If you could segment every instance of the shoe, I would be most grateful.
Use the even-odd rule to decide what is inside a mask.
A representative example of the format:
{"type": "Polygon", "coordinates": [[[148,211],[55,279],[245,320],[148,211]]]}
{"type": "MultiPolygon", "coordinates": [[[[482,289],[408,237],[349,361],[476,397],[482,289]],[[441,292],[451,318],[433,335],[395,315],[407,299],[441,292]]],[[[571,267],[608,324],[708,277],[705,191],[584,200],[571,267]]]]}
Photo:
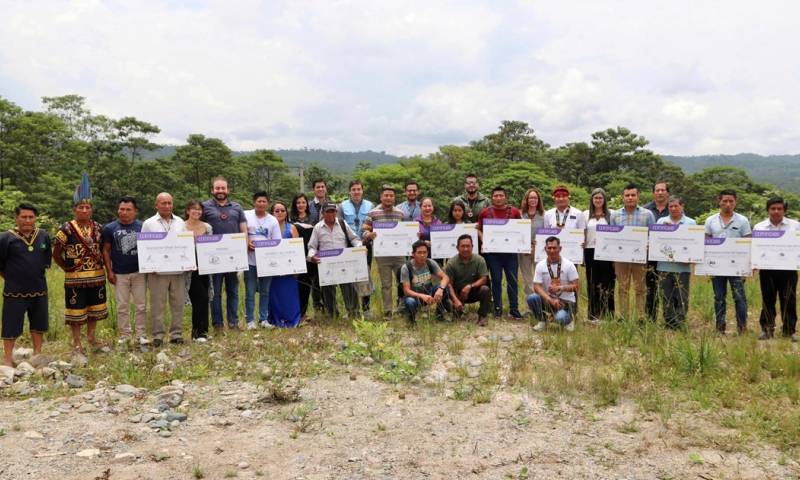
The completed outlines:
{"type": "Polygon", "coordinates": [[[564,327],[566,331],[571,332],[575,330],[575,323],[577,323],[573,320],[572,320],[564,327]]]}
{"type": "Polygon", "coordinates": [[[522,314],[517,310],[510,310],[509,315],[509,317],[515,320],[522,320],[523,318],[522,314]]]}
{"type": "Polygon", "coordinates": [[[484,316],[479,316],[476,322],[477,325],[483,327],[488,326],[488,319],[484,316]]]}
{"type": "Polygon", "coordinates": [[[798,343],[799,340],[797,332],[791,336],[791,342],[798,343]]]}
{"type": "Polygon", "coordinates": [[[143,335],[138,337],[138,344],[141,346],[145,346],[150,344],[150,340],[145,336],[143,335]]]}
{"type": "Polygon", "coordinates": [[[163,340],[161,339],[154,339],[152,342],[153,346],[156,348],[158,348],[162,346],[163,344],[163,340]]]}
{"type": "Polygon", "coordinates": [[[772,338],[773,336],[770,332],[766,331],[762,331],[760,335],[758,336],[758,340],[768,340],[772,338]]]}
{"type": "Polygon", "coordinates": [[[194,339],[194,342],[200,344],[204,344],[208,342],[208,339],[205,337],[198,337],[194,339]]]}
{"type": "Polygon", "coordinates": [[[545,330],[546,328],[546,322],[544,321],[539,321],[533,328],[534,331],[540,332],[545,330]]]}
{"type": "Polygon", "coordinates": [[[249,321],[248,323],[247,321],[246,328],[248,330],[255,330],[257,327],[255,321],[249,321]]]}
{"type": "Polygon", "coordinates": [[[495,309],[494,312],[494,317],[496,318],[500,318],[502,314],[502,310],[500,309],[495,309]]]}
{"type": "Polygon", "coordinates": [[[177,345],[184,344],[184,340],[182,338],[178,337],[179,338],[171,338],[170,340],[170,344],[175,344],[177,345]]]}
{"type": "Polygon", "coordinates": [[[116,341],[116,345],[119,347],[123,348],[126,347],[130,340],[130,338],[124,337],[126,338],[121,338],[116,341]]]}
{"type": "Polygon", "coordinates": [[[267,329],[273,329],[276,327],[267,321],[263,321],[259,323],[261,327],[267,329]]]}

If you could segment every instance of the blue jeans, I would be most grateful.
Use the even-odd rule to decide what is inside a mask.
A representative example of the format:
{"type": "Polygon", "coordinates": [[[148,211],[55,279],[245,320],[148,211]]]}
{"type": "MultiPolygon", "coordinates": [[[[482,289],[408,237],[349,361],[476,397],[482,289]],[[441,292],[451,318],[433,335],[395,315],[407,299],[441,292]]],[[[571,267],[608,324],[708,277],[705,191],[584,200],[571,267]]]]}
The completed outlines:
{"type": "Polygon", "coordinates": [[[221,298],[222,294],[222,284],[224,278],[226,295],[226,305],[228,324],[229,328],[236,328],[238,325],[238,277],[237,272],[226,272],[228,273],[213,274],[212,278],[214,290],[214,296],[211,303],[212,323],[213,327],[221,327],[223,323],[222,302],[221,298]]]}
{"type": "Polygon", "coordinates": [[[712,278],[712,285],[714,293],[714,302],[716,322],[716,327],[718,331],[723,332],[726,330],[726,307],[727,285],[730,282],[734,303],[738,331],[742,331],[746,328],[747,318],[747,306],[742,277],[735,277],[717,276],[712,278]]]}
{"type": "Polygon", "coordinates": [[[535,293],[534,293],[526,297],[526,301],[529,309],[538,321],[545,321],[545,309],[549,312],[553,313],[554,321],[560,325],[568,325],[572,320],[574,304],[562,300],[563,307],[557,311],[553,311],[553,308],[550,304],[543,301],[542,297],[535,293]]]}
{"type": "MultiPolygon", "coordinates": [[[[410,320],[414,322],[416,313],[423,304],[422,300],[409,296],[405,296],[403,299],[403,303],[410,320]]],[[[449,301],[449,287],[443,291],[442,301],[436,305],[436,310],[437,316],[443,316],[444,312],[450,310],[449,301]]],[[[432,296],[436,293],[438,287],[433,285],[428,294],[432,296]]]]}
{"type": "Polygon", "coordinates": [[[258,277],[256,266],[249,264],[249,270],[245,272],[245,318],[247,323],[255,321],[254,313],[256,289],[258,289],[259,299],[259,316],[258,321],[261,322],[267,321],[269,302],[269,291],[272,277],[258,277]]]}
{"type": "Polygon", "coordinates": [[[505,272],[506,284],[506,290],[511,311],[518,311],[518,267],[519,265],[518,254],[512,253],[492,253],[484,255],[490,272],[491,278],[491,284],[495,313],[502,311],[502,278],[503,272],[505,272]]]}

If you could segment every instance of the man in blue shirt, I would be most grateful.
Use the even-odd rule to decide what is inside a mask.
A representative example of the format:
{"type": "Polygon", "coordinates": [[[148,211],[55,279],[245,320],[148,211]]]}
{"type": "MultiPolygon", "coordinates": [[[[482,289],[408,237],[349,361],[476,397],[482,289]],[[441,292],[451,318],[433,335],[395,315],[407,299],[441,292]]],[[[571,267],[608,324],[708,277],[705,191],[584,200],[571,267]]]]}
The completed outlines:
{"type": "MultiPolygon", "coordinates": [[[[356,179],[351,181],[349,185],[349,199],[342,202],[338,210],[337,215],[340,221],[344,221],[360,239],[363,233],[363,224],[368,214],[374,207],[373,203],[363,198],[363,185],[361,181],[356,179]]],[[[371,295],[366,295],[361,298],[362,309],[365,313],[369,311],[370,305],[371,295]]],[[[372,243],[367,244],[367,257],[368,267],[371,272],[372,254],[372,243]]]]}
{"type": "Polygon", "coordinates": [[[406,198],[407,200],[397,205],[397,208],[402,211],[404,215],[403,218],[404,221],[414,221],[420,214],[420,207],[418,199],[419,193],[419,187],[416,181],[407,181],[404,187],[406,198]]]}
{"type": "MultiPolygon", "coordinates": [[[[645,275],[645,279],[647,294],[645,305],[646,314],[651,321],[655,321],[658,313],[658,287],[660,280],[658,275],[656,262],[647,262],[648,267],[645,275]]],[[[657,181],[653,187],[653,200],[643,206],[650,211],[654,216],[656,222],[671,215],[668,208],[668,197],[670,196],[669,185],[666,181],[657,181]]]]}
{"type": "MultiPolygon", "coordinates": [[[[664,308],[664,318],[666,327],[672,329],[678,329],[684,326],[688,310],[691,269],[691,264],[687,263],[659,261],[656,267],[660,280],[661,295],[664,308]]],[[[679,196],[670,196],[667,201],[668,215],[658,219],[657,224],[662,225],[696,225],[695,220],[684,215],[684,202],[679,196]]]]}

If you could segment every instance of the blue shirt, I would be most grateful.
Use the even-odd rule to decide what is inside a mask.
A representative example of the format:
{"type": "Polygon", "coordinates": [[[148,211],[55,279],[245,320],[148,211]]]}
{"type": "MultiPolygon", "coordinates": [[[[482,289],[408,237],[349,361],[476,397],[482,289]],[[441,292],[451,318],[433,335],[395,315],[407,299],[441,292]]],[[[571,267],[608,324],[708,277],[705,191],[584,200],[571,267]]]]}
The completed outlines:
{"type": "Polygon", "coordinates": [[[225,205],[219,205],[213,198],[202,203],[203,207],[203,211],[202,220],[211,225],[213,230],[214,234],[224,234],[237,233],[241,232],[241,224],[246,222],[245,214],[240,204],[228,200],[225,205]]]}
{"type": "MultiPolygon", "coordinates": [[[[658,261],[656,268],[658,271],[679,273],[691,272],[691,265],[690,263],[658,261]]],[[[696,221],[689,217],[683,215],[681,219],[677,223],[677,224],[696,225],[696,221]]],[[[658,218],[657,224],[675,224],[669,216],[658,218]]]]}
{"type": "Polygon", "coordinates": [[[419,200],[415,200],[412,206],[407,200],[396,206],[396,207],[404,213],[403,221],[410,221],[415,219],[420,216],[420,204],[419,200]]]}
{"type": "Polygon", "coordinates": [[[138,273],[139,269],[136,237],[136,233],[142,231],[142,222],[136,218],[132,224],[122,224],[117,220],[111,222],[103,227],[101,235],[103,245],[107,243],[111,245],[110,254],[112,265],[112,272],[116,274],[125,274],[138,273]]]}
{"type": "Polygon", "coordinates": [[[749,236],[751,232],[749,221],[745,216],[734,212],[732,217],[728,223],[724,225],[719,213],[713,215],[707,218],[705,222],[705,234],[712,237],[719,238],[737,238],[749,236]]]}
{"type": "Polygon", "coordinates": [[[618,210],[612,211],[610,215],[610,225],[635,226],[648,226],[655,223],[655,218],[652,212],[644,208],[638,206],[630,215],[624,207],[618,210]]]}

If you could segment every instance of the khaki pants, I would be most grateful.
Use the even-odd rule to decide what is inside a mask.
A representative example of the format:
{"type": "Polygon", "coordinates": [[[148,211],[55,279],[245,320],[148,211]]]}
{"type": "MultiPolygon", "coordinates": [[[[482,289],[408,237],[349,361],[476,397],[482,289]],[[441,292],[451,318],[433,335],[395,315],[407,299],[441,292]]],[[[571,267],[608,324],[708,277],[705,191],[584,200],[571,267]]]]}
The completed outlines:
{"type": "Polygon", "coordinates": [[[405,262],[404,257],[375,257],[378,267],[379,276],[381,284],[381,289],[384,312],[391,312],[394,310],[392,300],[393,282],[399,278],[398,274],[400,269],[405,262]]]}
{"type": "Polygon", "coordinates": [[[644,320],[645,316],[645,304],[646,294],[645,273],[647,268],[646,264],[615,262],[614,265],[617,283],[619,288],[619,292],[617,305],[618,309],[618,314],[625,318],[631,318],[634,309],[639,320],[644,320]],[[631,306],[630,291],[634,290],[633,309],[631,306]]]}
{"type": "Polygon", "coordinates": [[[117,326],[120,339],[126,339],[131,337],[130,313],[129,308],[131,296],[133,297],[134,311],[134,318],[135,332],[137,336],[144,336],[146,333],[146,274],[142,273],[133,273],[129,274],[116,274],[116,282],[114,286],[114,290],[117,307],[117,326]]]}
{"type": "Polygon", "coordinates": [[[168,297],[171,312],[170,339],[182,338],[182,326],[186,295],[184,274],[156,274],[152,273],[148,275],[147,281],[150,292],[152,327],[153,338],[163,340],[164,336],[164,324],[166,303],[168,297]]]}
{"type": "Polygon", "coordinates": [[[519,254],[519,265],[521,273],[524,292],[526,297],[534,293],[533,288],[533,281],[534,271],[536,263],[533,254],[519,254]]]}

